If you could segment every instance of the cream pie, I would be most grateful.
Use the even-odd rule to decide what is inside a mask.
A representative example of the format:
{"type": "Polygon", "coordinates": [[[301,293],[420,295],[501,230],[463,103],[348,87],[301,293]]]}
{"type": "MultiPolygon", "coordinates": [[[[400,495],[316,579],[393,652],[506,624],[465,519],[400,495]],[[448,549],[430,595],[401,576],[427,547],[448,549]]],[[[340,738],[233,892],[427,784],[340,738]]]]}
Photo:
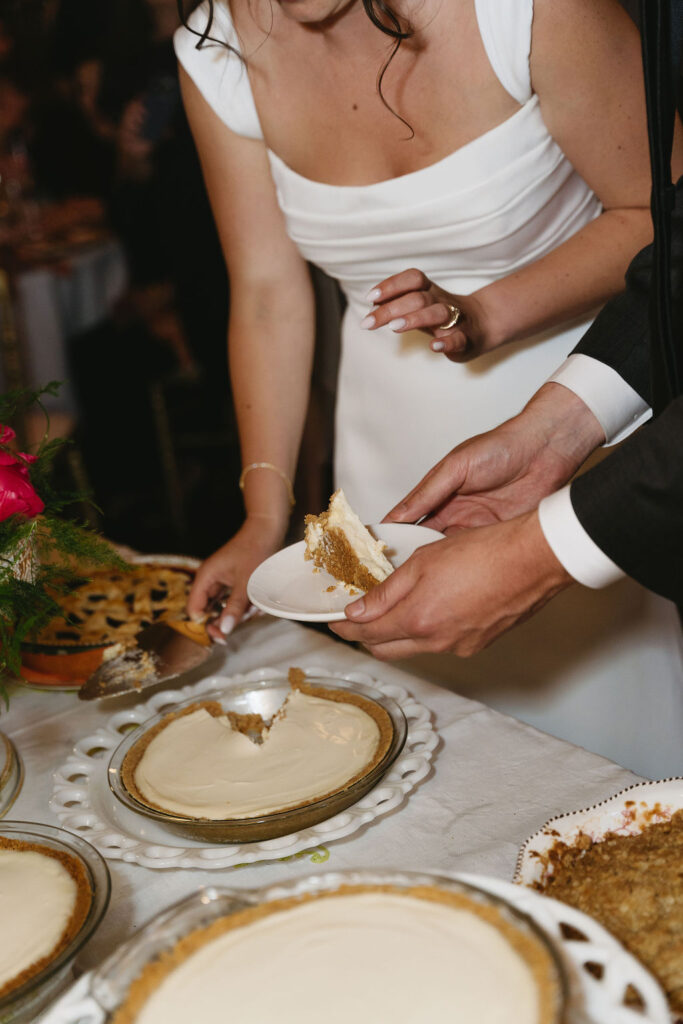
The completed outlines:
{"type": "Polygon", "coordinates": [[[383,758],[394,734],[390,716],[379,704],[351,691],[305,684],[301,670],[290,670],[291,692],[269,726],[260,716],[226,713],[218,701],[202,701],[165,716],[133,745],[122,763],[122,784],[137,800],[150,807],[188,819],[211,820],[249,819],[307,805],[344,790],[371,771],[383,758]]]}
{"type": "Polygon", "coordinates": [[[87,917],[92,899],[91,887],[84,867],[75,857],[40,844],[0,837],[0,998],[6,996],[40,973],[67,947],[80,930],[87,917]]]}
{"type": "Polygon", "coordinates": [[[342,490],[337,490],[331,497],[328,509],[318,516],[308,514],[305,518],[305,559],[312,560],[317,568],[323,568],[348,589],[355,588],[366,591],[384,581],[393,571],[393,567],[384,553],[386,545],[373,537],[350,506],[342,490]]]}
{"type": "Polygon", "coordinates": [[[224,917],[190,933],[141,972],[114,1017],[113,1024],[185,1024],[190,1006],[193,1020],[214,1024],[230,1019],[245,1024],[341,1024],[383,1021],[400,1024],[553,1024],[561,1019],[562,990],[554,960],[542,942],[495,907],[462,894],[430,886],[400,889],[389,886],[352,886],[327,894],[277,900],[224,917]]]}

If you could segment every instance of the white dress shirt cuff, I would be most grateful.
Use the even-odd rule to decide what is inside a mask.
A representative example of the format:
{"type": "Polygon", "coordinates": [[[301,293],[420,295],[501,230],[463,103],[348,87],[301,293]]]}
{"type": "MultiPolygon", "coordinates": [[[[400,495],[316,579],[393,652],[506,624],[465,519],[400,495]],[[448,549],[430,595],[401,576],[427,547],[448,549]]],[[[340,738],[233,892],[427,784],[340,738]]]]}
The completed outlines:
{"type": "Polygon", "coordinates": [[[570,389],[589,407],[603,428],[606,438],[605,445],[609,446],[622,441],[651,417],[652,410],[637,392],[611,367],[592,357],[581,354],[572,354],[549,379],[570,389]]]}
{"type": "Polygon", "coordinates": [[[573,578],[585,586],[595,589],[604,587],[624,577],[625,573],[598,547],[583,527],[572,507],[570,495],[570,485],[567,486],[543,499],[539,506],[539,521],[545,538],[556,557],[573,578]]]}

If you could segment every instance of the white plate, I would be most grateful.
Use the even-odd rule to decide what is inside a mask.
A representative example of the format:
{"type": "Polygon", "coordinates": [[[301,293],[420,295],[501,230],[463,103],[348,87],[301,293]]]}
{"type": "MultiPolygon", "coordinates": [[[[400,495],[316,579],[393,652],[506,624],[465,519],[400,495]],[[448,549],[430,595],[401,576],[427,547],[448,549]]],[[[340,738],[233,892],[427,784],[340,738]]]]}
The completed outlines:
{"type": "MultiPolygon", "coordinates": [[[[253,605],[274,616],[302,621],[331,622],[345,619],[344,608],[360,594],[353,596],[337,581],[324,570],[315,570],[313,562],[304,558],[305,542],[300,541],[278,552],[265,561],[252,573],[247,586],[248,597],[253,605]]],[[[387,543],[385,553],[395,569],[403,564],[417,548],[444,539],[443,534],[428,528],[411,524],[384,523],[369,527],[376,538],[387,543]]]]}
{"type": "MultiPolygon", "coordinates": [[[[570,977],[570,1004],[567,1015],[567,1024],[668,1024],[668,1013],[664,996],[652,977],[607,931],[586,915],[537,893],[494,878],[467,874],[452,874],[452,878],[463,881],[508,901],[512,906],[526,914],[553,940],[564,962],[570,977]],[[630,983],[644,996],[645,1008],[642,1012],[624,1006],[622,1001],[625,990],[630,983]],[[567,938],[561,927],[565,923],[579,929],[586,938],[582,941],[567,938]],[[583,966],[587,960],[603,965],[601,979],[592,976],[583,966]]],[[[105,1024],[107,1015],[99,1003],[90,993],[90,973],[81,978],[53,1008],[40,1024],[105,1024]]],[[[349,880],[349,872],[343,872],[344,880],[349,880]]]]}
{"type": "Polygon", "coordinates": [[[210,695],[214,691],[267,679],[286,679],[285,673],[267,667],[244,675],[209,677],[179,689],[157,692],[145,702],[113,714],[105,726],[78,741],[64,765],[55,772],[50,807],[64,827],[88,840],[105,857],[157,869],[178,868],[222,869],[263,861],[272,861],[313,849],[349,835],[383,815],[401,806],[410,792],[428,775],[439,736],[432,724],[430,712],[400,687],[380,682],[360,672],[336,673],[312,665],[303,669],[311,677],[346,680],[370,686],[392,698],[401,708],[409,726],[405,745],[397,760],[376,786],[359,801],[333,817],[293,834],[265,841],[236,844],[212,844],[178,836],[153,821],[124,807],[112,794],[106,775],[111,754],[127,731],[159,713],[193,697],[210,695]]]}

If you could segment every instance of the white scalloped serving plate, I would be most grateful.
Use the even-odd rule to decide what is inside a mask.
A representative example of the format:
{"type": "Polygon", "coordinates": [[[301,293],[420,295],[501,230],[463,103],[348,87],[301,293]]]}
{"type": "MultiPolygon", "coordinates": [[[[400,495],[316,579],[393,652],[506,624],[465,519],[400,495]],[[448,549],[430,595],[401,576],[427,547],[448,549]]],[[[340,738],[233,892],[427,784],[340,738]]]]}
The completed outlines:
{"type": "MultiPolygon", "coordinates": [[[[557,948],[569,974],[571,988],[567,1024],[669,1024],[666,1000],[654,979],[608,932],[586,915],[537,893],[498,879],[470,874],[452,874],[453,878],[469,883],[506,900],[517,909],[527,914],[545,931],[557,948]],[[638,989],[645,1003],[644,1011],[636,1011],[622,1005],[623,993],[630,983],[638,989]],[[579,929],[587,941],[567,940],[560,927],[565,923],[579,929]],[[582,965],[588,960],[603,965],[603,977],[599,980],[587,972],[582,965]]],[[[90,975],[84,975],[53,1008],[40,1024],[105,1024],[105,1013],[97,1002],[89,995],[90,975]]]]}
{"type": "Polygon", "coordinates": [[[307,676],[356,682],[373,687],[394,700],[401,708],[407,722],[407,738],[401,754],[380,782],[355,804],[331,818],[290,835],[266,841],[237,844],[209,844],[180,838],[155,822],[122,806],[108,789],[107,768],[112,752],[119,744],[125,731],[186,700],[231,686],[273,679],[286,681],[286,675],[270,667],[231,677],[212,676],[180,689],[157,692],[145,702],[113,714],[105,726],[78,741],[66,762],[55,773],[50,807],[65,828],[81,834],[107,858],[158,869],[175,868],[221,869],[286,857],[346,837],[402,804],[410,792],[428,775],[439,738],[431,720],[431,713],[400,687],[380,682],[361,672],[336,673],[315,666],[304,668],[307,676]]]}

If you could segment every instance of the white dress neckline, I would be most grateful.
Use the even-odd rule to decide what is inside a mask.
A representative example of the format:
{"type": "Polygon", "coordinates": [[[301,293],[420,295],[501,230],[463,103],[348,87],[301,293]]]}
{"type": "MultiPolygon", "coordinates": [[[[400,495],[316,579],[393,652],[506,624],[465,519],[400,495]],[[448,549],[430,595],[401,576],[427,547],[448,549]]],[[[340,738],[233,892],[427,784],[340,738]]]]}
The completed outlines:
{"type": "Polygon", "coordinates": [[[274,150],[266,147],[269,159],[277,164],[281,171],[298,180],[302,186],[312,189],[333,190],[350,194],[361,191],[371,194],[384,188],[400,187],[405,184],[410,188],[420,176],[441,178],[444,171],[451,171],[451,165],[467,161],[469,155],[490,144],[496,134],[505,132],[516,127],[517,122],[539,107],[538,97],[534,95],[516,111],[481,135],[476,137],[440,159],[410,172],[374,182],[356,185],[336,184],[319,181],[301,174],[284,161],[274,150]]]}

